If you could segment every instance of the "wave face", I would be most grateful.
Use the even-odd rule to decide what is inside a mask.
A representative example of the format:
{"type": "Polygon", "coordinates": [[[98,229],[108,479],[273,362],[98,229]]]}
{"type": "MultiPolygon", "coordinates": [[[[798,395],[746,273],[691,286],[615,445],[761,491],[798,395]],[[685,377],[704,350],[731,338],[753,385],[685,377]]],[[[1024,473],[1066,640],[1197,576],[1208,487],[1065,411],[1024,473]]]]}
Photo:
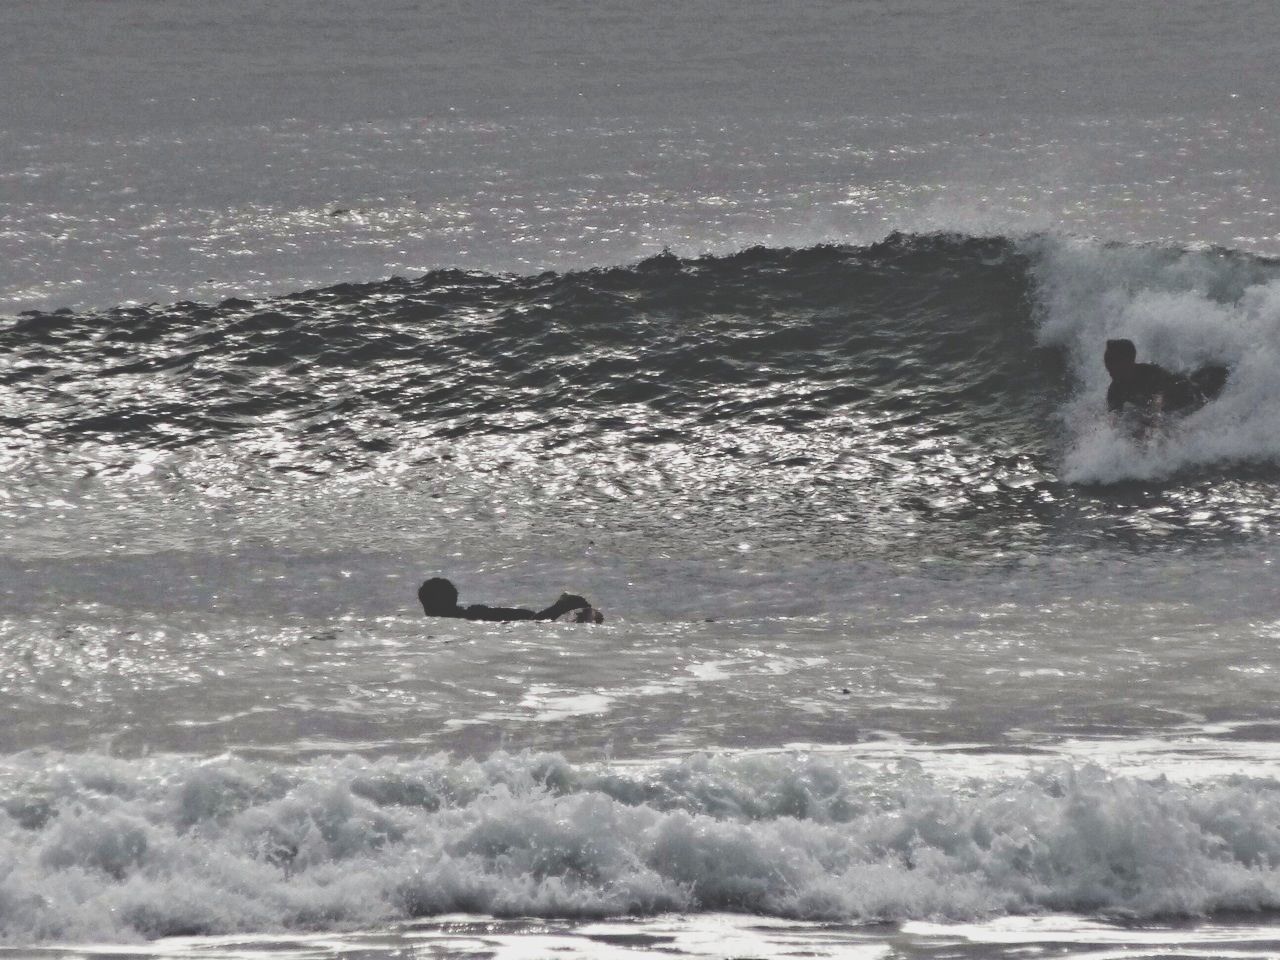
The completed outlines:
{"type": "Polygon", "coordinates": [[[6,762],[0,820],[0,934],[10,941],[93,940],[275,929],[335,929],[460,911],[509,916],[600,917],[663,912],[739,911],[794,918],[867,921],[931,918],[968,919],[1048,910],[1145,918],[1280,907],[1280,800],[1274,782],[1236,778],[1189,786],[1108,776],[1097,768],[1060,765],[996,780],[948,783],[906,764],[892,770],[809,756],[700,757],[646,768],[571,765],[555,755],[502,755],[456,764],[439,757],[407,761],[326,760],[290,767],[232,759],[122,761],[100,756],[20,757],[6,762]]]}
{"type": "Polygon", "coordinates": [[[992,536],[1013,545],[1138,539],[1155,528],[1177,539],[1234,536],[1269,527],[1280,445],[1272,426],[1280,412],[1280,267],[1242,254],[1117,246],[1047,237],[1024,239],[894,235],[873,246],[748,250],[732,257],[685,260],[664,254],[629,267],[524,277],[441,271],[417,279],[339,286],[271,300],[122,308],[100,313],[27,313],[0,326],[8,472],[25,484],[83,475],[101,484],[94,497],[134,496],[143,480],[205,492],[228,483],[250,493],[296,482],[435,484],[476,508],[555,501],[601,516],[619,532],[681,521],[695,542],[734,541],[759,530],[811,525],[821,541],[860,527],[860,550],[893,552],[906,538],[951,552],[988,552],[992,536]],[[1101,341],[1130,335],[1145,358],[1183,369],[1211,360],[1233,369],[1223,399],[1143,444],[1107,421],[1101,341]]]}
{"type": "Polygon", "coordinates": [[[524,278],[442,271],[417,279],[342,286],[267,301],[118,309],[101,314],[27,313],[4,329],[3,346],[14,355],[6,380],[21,390],[31,383],[26,418],[11,410],[12,426],[66,444],[92,437],[165,449],[253,434],[261,418],[284,417],[307,424],[293,442],[350,467],[371,443],[343,443],[361,427],[390,430],[387,443],[418,423],[439,439],[544,431],[598,436],[627,431],[636,443],[694,435],[701,427],[757,424],[798,431],[858,407],[889,423],[914,423],[907,413],[936,419],[943,435],[987,425],[993,432],[1019,431],[1012,441],[1033,442],[1036,417],[1007,412],[1044,388],[1043,378],[1026,366],[1033,349],[1025,261],[1008,241],[897,236],[871,248],[754,249],[735,256],[687,261],[663,255],[626,268],[524,278]]]}

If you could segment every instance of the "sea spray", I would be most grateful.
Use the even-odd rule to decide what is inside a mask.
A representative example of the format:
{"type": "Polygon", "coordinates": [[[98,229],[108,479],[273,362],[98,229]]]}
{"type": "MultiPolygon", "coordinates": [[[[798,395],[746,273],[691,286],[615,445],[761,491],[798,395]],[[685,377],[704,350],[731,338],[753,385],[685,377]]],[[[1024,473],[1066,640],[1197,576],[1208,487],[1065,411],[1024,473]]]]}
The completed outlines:
{"type": "Polygon", "coordinates": [[[1065,349],[1078,388],[1061,412],[1070,437],[1063,459],[1063,478],[1074,483],[1111,483],[1127,480],[1162,480],[1180,472],[1254,464],[1274,464],[1280,457],[1280,444],[1273,426],[1280,417],[1280,322],[1280,263],[1220,250],[1175,250],[1156,246],[1132,247],[1056,237],[1043,237],[1027,242],[1036,284],[1041,342],[1065,349]],[[1185,418],[1172,418],[1144,439],[1107,417],[1100,401],[1108,380],[1102,361],[1102,343],[1115,336],[1130,339],[1138,346],[1139,358],[1185,374],[1209,364],[1224,365],[1230,372],[1220,398],[1185,418]]]}

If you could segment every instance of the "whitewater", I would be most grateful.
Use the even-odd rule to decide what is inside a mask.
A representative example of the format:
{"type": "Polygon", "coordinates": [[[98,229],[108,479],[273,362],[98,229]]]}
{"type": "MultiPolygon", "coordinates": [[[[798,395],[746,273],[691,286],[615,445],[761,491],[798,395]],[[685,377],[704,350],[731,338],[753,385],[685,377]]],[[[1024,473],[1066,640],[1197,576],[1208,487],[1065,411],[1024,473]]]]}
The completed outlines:
{"type": "Polygon", "coordinates": [[[626,957],[1251,957],[1280,956],[1280,518],[1280,182],[1274,6],[1266,3],[718,3],[655,9],[632,3],[190,2],[50,3],[0,6],[0,893],[0,957],[626,957]],[[1168,370],[1229,369],[1219,399],[1147,437],[1106,416],[1102,344],[1120,336],[1168,370]],[[606,613],[603,626],[426,619],[416,587],[438,574],[456,581],[464,602],[543,607],[564,590],[586,595],[606,613]]]}

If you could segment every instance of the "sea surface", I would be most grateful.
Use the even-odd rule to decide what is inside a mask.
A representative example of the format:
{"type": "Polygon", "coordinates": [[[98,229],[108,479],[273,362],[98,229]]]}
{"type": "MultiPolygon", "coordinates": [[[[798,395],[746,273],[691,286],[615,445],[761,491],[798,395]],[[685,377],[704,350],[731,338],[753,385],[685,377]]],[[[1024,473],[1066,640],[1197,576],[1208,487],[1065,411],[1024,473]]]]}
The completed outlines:
{"type": "Polygon", "coordinates": [[[1268,2],[754,2],[644,3],[48,0],[0,6],[0,884],[0,958],[278,960],[426,958],[823,957],[892,960],[1280,956],[1280,76],[1280,7],[1268,2]],[[1219,400],[1149,433],[1106,415],[1102,345],[1110,336],[1134,339],[1142,358],[1182,372],[1217,363],[1231,371],[1219,400]],[[427,576],[450,576],[467,602],[544,607],[563,590],[587,595],[607,616],[602,626],[425,619],[414,594],[427,576]]]}

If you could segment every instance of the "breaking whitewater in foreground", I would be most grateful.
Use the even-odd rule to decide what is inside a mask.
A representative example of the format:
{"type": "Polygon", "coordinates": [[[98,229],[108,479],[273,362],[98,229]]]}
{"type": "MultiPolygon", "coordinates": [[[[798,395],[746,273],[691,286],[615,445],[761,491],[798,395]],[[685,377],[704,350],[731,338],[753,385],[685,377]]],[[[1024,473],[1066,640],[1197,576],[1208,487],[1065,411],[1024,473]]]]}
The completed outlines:
{"type": "Polygon", "coordinates": [[[811,756],[696,757],[647,767],[570,764],[553,755],[496,755],[483,761],[330,759],[286,767],[225,758],[201,762],[171,758],[129,762],[89,756],[21,757],[6,763],[3,902],[4,935],[13,941],[94,940],[272,930],[314,931],[465,912],[511,917],[597,917],[729,911],[785,918],[866,923],[926,918],[968,920],[1050,911],[1145,919],[1280,908],[1280,805],[1274,781],[1237,778],[1192,786],[1107,775],[1099,768],[1050,764],[1033,772],[956,784],[911,767],[881,768],[811,756]]]}

